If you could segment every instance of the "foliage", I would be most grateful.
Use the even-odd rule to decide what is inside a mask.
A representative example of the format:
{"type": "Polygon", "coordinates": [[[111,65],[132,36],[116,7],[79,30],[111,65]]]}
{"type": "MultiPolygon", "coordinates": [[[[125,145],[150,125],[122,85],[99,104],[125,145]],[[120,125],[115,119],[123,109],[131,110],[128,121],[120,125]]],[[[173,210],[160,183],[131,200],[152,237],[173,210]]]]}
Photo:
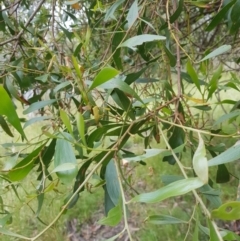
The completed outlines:
{"type": "Polygon", "coordinates": [[[37,201],[37,209],[32,212],[46,227],[30,238],[12,231],[8,227],[11,223],[14,212],[4,200],[5,191],[2,187],[0,230],[2,234],[33,241],[37,239],[55,224],[60,217],[80,201],[84,190],[91,192],[91,188],[99,188],[104,191],[105,217],[98,223],[115,227],[123,218],[125,228],[110,240],[115,240],[125,231],[133,241],[131,230],[128,223],[128,208],[133,203],[160,203],[173,197],[191,195],[189,202],[192,209],[188,220],[159,212],[148,216],[145,221],[159,225],[189,223],[185,239],[199,240],[199,234],[209,236],[210,240],[240,240],[234,232],[221,229],[217,224],[217,219],[228,220],[238,220],[239,197],[236,193],[236,200],[222,200],[222,196],[217,189],[224,183],[229,183],[231,177],[238,180],[237,167],[233,172],[229,171],[240,157],[238,141],[233,147],[226,147],[224,139],[234,143],[239,139],[239,101],[236,97],[239,91],[239,77],[236,71],[240,60],[238,55],[239,45],[238,39],[240,23],[239,8],[240,0],[212,1],[151,1],[143,0],[126,1],[122,0],[112,1],[54,1],[39,0],[35,6],[29,0],[9,1],[3,0],[0,7],[0,85],[0,125],[5,134],[11,136],[11,144],[3,140],[1,144],[6,150],[0,157],[5,161],[1,175],[2,183],[8,183],[9,188],[8,192],[13,192],[19,200],[23,199],[24,195],[19,189],[30,177],[36,190],[33,199],[37,201]],[[153,191],[139,193],[134,186],[134,182],[125,171],[125,166],[135,162],[139,165],[147,165],[148,159],[155,156],[165,162],[166,169],[169,174],[173,164],[177,165],[181,174],[162,176],[163,187],[153,191]],[[41,220],[41,210],[47,208],[45,202],[48,195],[55,192],[59,182],[67,186],[68,192],[57,216],[52,220],[41,220]],[[127,142],[137,135],[143,139],[145,150],[140,154],[126,148],[127,142]],[[41,122],[41,132],[37,138],[31,138],[25,134],[27,127],[33,130],[41,122]],[[215,118],[215,108],[221,109],[221,117],[215,118]],[[222,98],[224,92],[229,93],[230,98],[222,98]],[[90,184],[93,176],[97,182],[90,184]],[[205,216],[200,219],[202,211],[205,216]]]}

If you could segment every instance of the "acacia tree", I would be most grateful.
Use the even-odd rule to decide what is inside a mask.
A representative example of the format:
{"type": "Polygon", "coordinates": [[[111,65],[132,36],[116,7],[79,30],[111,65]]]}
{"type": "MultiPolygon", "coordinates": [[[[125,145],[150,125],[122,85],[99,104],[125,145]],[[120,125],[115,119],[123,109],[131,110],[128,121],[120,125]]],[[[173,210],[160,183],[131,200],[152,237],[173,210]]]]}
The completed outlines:
{"type": "MultiPolygon", "coordinates": [[[[236,71],[239,63],[238,48],[238,40],[240,21],[239,10],[240,0],[216,1],[149,1],[145,0],[125,1],[48,1],[42,0],[33,5],[30,0],[2,1],[0,15],[0,43],[1,49],[0,124],[5,134],[13,138],[13,143],[0,143],[7,148],[12,147],[12,153],[1,154],[6,164],[1,175],[2,180],[10,185],[9,192],[14,192],[20,200],[23,194],[19,194],[19,184],[23,185],[29,177],[37,179],[36,198],[38,205],[33,214],[40,219],[46,196],[59,181],[72,188],[68,194],[58,215],[45,228],[32,238],[8,231],[8,226],[13,211],[6,207],[3,196],[1,200],[3,212],[1,233],[29,240],[35,240],[55,224],[63,213],[74,206],[81,198],[81,194],[94,174],[98,176],[100,181],[97,185],[105,191],[105,209],[106,217],[98,222],[105,225],[116,225],[124,218],[124,230],[110,240],[116,240],[122,233],[127,232],[129,239],[133,240],[127,217],[127,207],[134,203],[156,203],[188,193],[192,193],[192,217],[188,220],[193,232],[186,232],[191,240],[197,240],[200,231],[209,236],[211,240],[240,240],[236,234],[228,230],[223,231],[216,225],[215,219],[237,220],[240,207],[239,202],[231,199],[222,204],[221,196],[215,189],[215,183],[229,182],[231,174],[225,164],[239,159],[239,143],[227,149],[221,140],[222,138],[239,139],[238,125],[239,103],[236,99],[221,99],[223,91],[239,90],[239,79],[236,71]],[[140,193],[134,189],[132,180],[125,177],[122,160],[145,165],[148,158],[156,155],[164,161],[168,171],[175,163],[179,168],[181,176],[166,176],[162,177],[163,187],[152,192],[140,193]],[[125,143],[134,136],[140,136],[143,140],[145,151],[139,155],[125,148],[125,143]],[[42,122],[41,132],[37,138],[31,139],[25,134],[25,128],[33,128],[42,122]],[[214,120],[214,109],[217,105],[223,110],[220,119],[214,120]],[[222,123],[227,122],[232,126],[231,133],[222,127],[222,123]],[[38,111],[39,116],[27,120],[27,114],[38,111]],[[213,166],[217,166],[213,175],[209,175],[209,169],[213,166]],[[23,94],[32,89],[32,97],[28,98],[23,94]],[[205,216],[203,224],[198,218],[202,211],[205,216]],[[26,106],[23,114],[26,118],[19,117],[22,106],[26,106]],[[232,106],[226,110],[226,104],[232,106]]],[[[179,217],[166,216],[157,214],[147,217],[146,221],[158,224],[187,222],[179,217]]]]}

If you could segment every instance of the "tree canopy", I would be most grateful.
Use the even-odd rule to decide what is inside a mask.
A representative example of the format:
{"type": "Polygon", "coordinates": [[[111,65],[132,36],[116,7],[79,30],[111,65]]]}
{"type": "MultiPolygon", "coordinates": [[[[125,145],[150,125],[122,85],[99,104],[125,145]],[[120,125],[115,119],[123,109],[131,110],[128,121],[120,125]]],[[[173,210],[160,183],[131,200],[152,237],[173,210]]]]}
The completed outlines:
{"type": "Polygon", "coordinates": [[[115,226],[123,219],[125,225],[123,231],[110,240],[116,240],[124,231],[133,240],[128,223],[128,207],[133,203],[158,203],[171,198],[191,193],[192,217],[187,221],[177,217],[158,214],[148,216],[145,221],[158,224],[168,224],[189,222],[193,228],[189,239],[197,241],[201,231],[212,240],[240,240],[234,232],[219,229],[216,219],[229,220],[239,220],[240,205],[236,186],[236,195],[225,201],[217,189],[224,183],[230,183],[231,177],[238,181],[238,175],[232,169],[240,155],[239,138],[239,66],[240,58],[239,54],[240,0],[193,1],[161,0],[157,1],[139,0],[122,0],[112,1],[98,0],[88,1],[76,0],[70,1],[42,0],[35,2],[27,0],[2,0],[0,7],[0,116],[1,134],[10,138],[1,140],[1,154],[2,163],[1,179],[9,185],[9,192],[13,193],[21,200],[25,194],[19,193],[19,187],[29,180],[34,180],[37,208],[32,213],[43,222],[50,221],[39,233],[30,238],[9,230],[8,226],[14,212],[4,201],[4,194],[1,199],[2,215],[0,233],[28,240],[35,240],[54,225],[61,216],[81,200],[81,193],[85,190],[91,192],[90,181],[95,175],[98,181],[94,186],[102,189],[105,194],[105,218],[99,220],[99,224],[115,226]],[[163,186],[157,190],[141,193],[134,188],[134,181],[128,178],[124,168],[127,164],[146,165],[150,157],[157,157],[161,162],[165,162],[166,170],[159,183],[163,186]],[[68,187],[63,206],[54,220],[41,220],[41,210],[45,208],[44,201],[49,192],[53,192],[59,181],[68,187]],[[144,149],[142,153],[137,153],[127,147],[128,142],[137,135],[142,141],[144,149]],[[38,127],[39,133],[33,137],[26,133],[29,128],[33,133],[38,127]],[[177,165],[179,172],[171,174],[172,165],[177,165]],[[198,217],[204,212],[204,222],[198,217]]]}

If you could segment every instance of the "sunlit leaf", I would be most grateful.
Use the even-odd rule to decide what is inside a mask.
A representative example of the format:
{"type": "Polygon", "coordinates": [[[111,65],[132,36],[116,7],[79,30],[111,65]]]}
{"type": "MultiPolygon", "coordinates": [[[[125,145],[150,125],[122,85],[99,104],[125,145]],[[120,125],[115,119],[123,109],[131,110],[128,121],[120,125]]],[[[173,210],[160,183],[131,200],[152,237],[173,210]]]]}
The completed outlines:
{"type": "Polygon", "coordinates": [[[127,47],[132,49],[135,50],[137,49],[136,46],[140,45],[146,42],[150,42],[154,41],[165,40],[166,38],[166,37],[158,35],[145,34],[141,35],[135,36],[127,40],[118,46],[121,47],[127,47]]]}
{"type": "Polygon", "coordinates": [[[107,67],[103,69],[102,69],[97,75],[94,79],[92,84],[89,88],[89,90],[91,90],[95,88],[100,85],[101,85],[110,80],[119,74],[119,71],[113,68],[107,67]]]}
{"type": "Polygon", "coordinates": [[[57,101],[56,99],[50,99],[52,100],[47,100],[36,102],[30,105],[27,109],[23,111],[23,114],[28,114],[32,112],[40,109],[45,107],[49,105],[51,105],[57,101]]]}
{"type": "Polygon", "coordinates": [[[205,184],[198,178],[187,178],[189,179],[185,179],[177,181],[176,181],[153,192],[140,194],[140,195],[135,196],[130,202],[136,202],[153,203],[160,202],[168,198],[185,194],[198,188],[199,188],[205,184]]]}
{"type": "Polygon", "coordinates": [[[240,156],[240,144],[238,143],[236,143],[236,144],[228,149],[224,152],[217,156],[213,158],[208,161],[208,166],[214,166],[227,163],[238,160],[240,156]]]}
{"type": "Polygon", "coordinates": [[[126,17],[128,24],[128,29],[130,29],[138,17],[138,0],[134,0],[134,1],[131,6],[127,15],[127,19],[126,17]]]}
{"type": "Polygon", "coordinates": [[[216,218],[224,220],[238,220],[240,216],[240,202],[238,201],[231,201],[233,202],[228,202],[222,205],[217,209],[212,210],[212,212],[211,213],[213,218],[216,218]]]}
{"type": "Polygon", "coordinates": [[[225,121],[229,120],[234,117],[236,117],[240,115],[240,110],[235,110],[235,111],[225,114],[220,117],[215,121],[214,125],[217,125],[225,121]]]}
{"type": "Polygon", "coordinates": [[[205,146],[202,138],[200,134],[201,133],[197,133],[199,134],[199,144],[196,151],[195,152],[193,158],[193,168],[196,174],[199,178],[200,179],[205,183],[209,182],[208,181],[208,162],[207,162],[205,146]]]}
{"type": "Polygon", "coordinates": [[[108,21],[108,20],[112,19],[116,20],[116,16],[115,18],[114,14],[116,10],[125,0],[119,0],[115,2],[114,3],[107,11],[104,18],[104,21],[108,21]]]}
{"type": "MultiPolygon", "coordinates": [[[[61,165],[67,163],[71,163],[74,165],[78,164],[77,163],[73,148],[70,143],[70,142],[64,139],[58,139],[56,143],[56,145],[54,157],[54,167],[56,168],[61,165]]],[[[56,172],[58,176],[62,182],[67,183],[71,182],[76,175],[77,173],[77,169],[75,165],[75,168],[71,168],[71,170],[68,169],[56,172]]],[[[65,135],[65,136],[69,136],[70,139],[72,137],[67,133],[61,133],[65,135]]]]}
{"type": "Polygon", "coordinates": [[[9,171],[8,176],[11,181],[19,181],[26,177],[32,169],[33,169],[35,160],[45,145],[45,144],[36,149],[26,157],[22,160],[9,171]]]}
{"type": "Polygon", "coordinates": [[[231,50],[232,46],[231,48],[231,45],[223,45],[213,51],[207,55],[202,59],[198,62],[200,62],[204,61],[208,59],[213,58],[226,52],[230,50],[231,50]]]}
{"type": "Polygon", "coordinates": [[[122,215],[122,210],[121,205],[118,205],[116,206],[109,211],[107,217],[105,217],[98,221],[98,223],[102,225],[115,226],[121,221],[122,215]]]}
{"type": "Polygon", "coordinates": [[[85,133],[85,124],[84,119],[81,113],[79,112],[78,111],[76,119],[77,121],[77,127],[78,129],[79,135],[84,145],[88,145],[86,144],[85,133]]]}

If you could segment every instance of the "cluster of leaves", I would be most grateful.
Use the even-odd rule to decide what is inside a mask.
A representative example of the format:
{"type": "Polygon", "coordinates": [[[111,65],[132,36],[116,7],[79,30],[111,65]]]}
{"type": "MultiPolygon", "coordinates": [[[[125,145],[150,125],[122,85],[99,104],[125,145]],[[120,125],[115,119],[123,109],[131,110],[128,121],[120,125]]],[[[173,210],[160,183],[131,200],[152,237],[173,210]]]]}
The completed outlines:
{"type": "Polygon", "coordinates": [[[192,217],[187,221],[172,216],[158,215],[149,216],[146,220],[156,224],[172,224],[192,222],[195,226],[193,240],[197,240],[200,231],[209,236],[211,240],[240,240],[234,232],[218,229],[214,219],[235,220],[239,218],[240,202],[233,200],[222,204],[219,192],[213,188],[215,183],[224,183],[230,181],[230,173],[225,164],[239,159],[240,146],[238,144],[226,150],[224,143],[216,144],[220,137],[239,138],[237,127],[239,112],[239,101],[232,99],[220,99],[223,91],[239,91],[239,80],[237,74],[232,71],[229,80],[221,81],[221,77],[229,70],[218,62],[237,62],[240,58],[229,54],[229,50],[235,51],[238,47],[237,36],[239,32],[240,18],[238,12],[240,0],[220,1],[146,1],[87,1],[40,1],[34,6],[28,0],[2,1],[0,12],[0,68],[0,124],[4,132],[11,137],[21,135],[21,141],[10,143],[0,143],[5,147],[22,145],[23,149],[10,153],[0,178],[10,184],[17,197],[21,198],[18,193],[18,183],[22,183],[30,175],[35,176],[38,183],[36,190],[38,205],[35,215],[39,217],[44,204],[44,198],[54,187],[56,182],[61,182],[72,187],[58,216],[42,231],[31,239],[9,231],[7,227],[12,217],[1,198],[3,216],[0,220],[2,226],[0,232],[28,240],[35,240],[51,227],[64,212],[75,205],[94,174],[99,180],[95,187],[103,188],[105,195],[105,207],[106,217],[100,220],[100,224],[116,226],[124,216],[125,225],[123,231],[110,240],[114,240],[126,231],[132,241],[131,233],[127,220],[127,206],[135,202],[152,203],[161,202],[166,199],[192,192],[197,206],[206,214],[205,226],[201,225],[197,212],[198,208],[194,209],[192,217]],[[165,186],[153,192],[133,194],[131,182],[124,177],[122,169],[122,160],[146,164],[145,159],[161,154],[164,162],[178,165],[182,176],[164,176],[162,180],[165,186]],[[145,154],[139,155],[126,149],[124,145],[135,134],[144,139],[145,154]],[[39,138],[31,140],[25,135],[25,128],[33,127],[39,122],[44,123],[39,138]],[[20,105],[25,106],[24,115],[37,111],[41,115],[30,119],[18,117],[20,105]],[[223,115],[216,121],[211,118],[214,105],[222,107],[223,115]],[[234,132],[228,133],[220,125],[227,121],[235,127],[234,132]],[[187,167],[183,166],[181,159],[185,152],[192,152],[186,163],[187,167]],[[210,176],[208,168],[217,165],[216,179],[210,176]],[[151,148],[161,142],[167,149],[151,148]],[[30,153],[23,152],[29,145],[34,147],[30,153]],[[230,111],[225,111],[224,104],[233,105],[230,111]],[[27,98],[25,93],[32,89],[32,98],[27,98]],[[125,197],[128,192],[132,194],[130,200],[125,197]],[[204,200],[210,201],[210,208],[204,200]],[[213,98],[217,98],[217,103],[213,103],[213,98]],[[189,85],[195,92],[189,91],[189,85]]]}

